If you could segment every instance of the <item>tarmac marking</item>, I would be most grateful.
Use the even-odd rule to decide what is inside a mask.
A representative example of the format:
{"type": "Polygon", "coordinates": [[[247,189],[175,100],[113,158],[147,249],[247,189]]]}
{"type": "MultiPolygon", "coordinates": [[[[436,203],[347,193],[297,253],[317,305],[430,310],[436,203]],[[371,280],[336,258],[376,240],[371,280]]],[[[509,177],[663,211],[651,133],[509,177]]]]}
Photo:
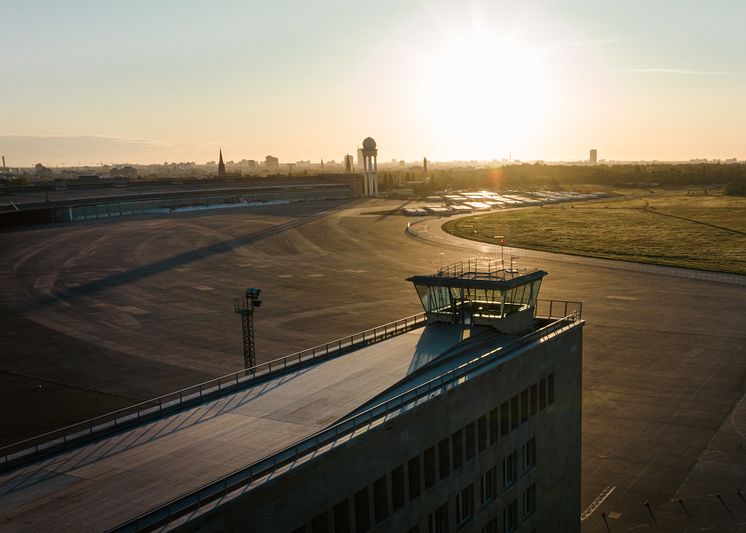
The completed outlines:
{"type": "Polygon", "coordinates": [[[595,500],[581,513],[581,522],[583,521],[593,514],[593,513],[611,494],[615,490],[615,486],[610,487],[608,486],[602,490],[595,500]]]}
{"type": "Polygon", "coordinates": [[[606,299],[615,300],[631,301],[635,301],[639,299],[637,297],[621,296],[611,296],[611,295],[606,297],[606,299]]]}

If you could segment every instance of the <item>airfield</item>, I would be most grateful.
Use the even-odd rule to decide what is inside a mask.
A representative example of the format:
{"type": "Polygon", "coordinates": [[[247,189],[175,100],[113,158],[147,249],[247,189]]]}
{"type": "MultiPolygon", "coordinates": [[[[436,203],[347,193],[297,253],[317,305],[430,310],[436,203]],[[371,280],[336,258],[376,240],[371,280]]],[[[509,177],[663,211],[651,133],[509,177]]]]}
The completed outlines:
{"type": "MultiPolygon", "coordinates": [[[[232,305],[246,287],[261,287],[264,303],[255,314],[258,360],[268,360],[421,311],[414,289],[404,277],[436,271],[439,266],[470,255],[499,254],[500,248],[473,244],[442,233],[438,218],[421,218],[423,231],[408,231],[409,218],[392,214],[403,202],[370,200],[347,202],[314,202],[34,227],[0,234],[0,311],[3,315],[0,408],[4,418],[1,445],[240,369],[242,362],[240,321],[232,305]]],[[[505,254],[518,256],[517,267],[539,267],[550,272],[542,288],[541,298],[582,301],[585,330],[583,389],[583,508],[589,510],[582,531],[697,531],[708,526],[719,531],[746,531],[746,497],[737,491],[746,486],[746,401],[743,397],[746,368],[746,289],[741,277],[693,276],[682,270],[505,248],[505,254]]]]}

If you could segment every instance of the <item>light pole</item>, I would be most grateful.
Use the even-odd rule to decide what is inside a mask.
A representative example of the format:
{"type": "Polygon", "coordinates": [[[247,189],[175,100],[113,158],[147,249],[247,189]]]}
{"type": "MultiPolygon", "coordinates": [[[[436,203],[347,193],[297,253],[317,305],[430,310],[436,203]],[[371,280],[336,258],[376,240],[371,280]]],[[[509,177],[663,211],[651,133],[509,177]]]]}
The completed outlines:
{"type": "Polygon", "coordinates": [[[244,364],[246,369],[253,368],[256,364],[253,319],[254,308],[261,306],[262,300],[259,298],[261,289],[255,288],[247,288],[245,292],[245,298],[243,303],[238,299],[234,299],[234,311],[241,315],[243,343],[244,364]]]}

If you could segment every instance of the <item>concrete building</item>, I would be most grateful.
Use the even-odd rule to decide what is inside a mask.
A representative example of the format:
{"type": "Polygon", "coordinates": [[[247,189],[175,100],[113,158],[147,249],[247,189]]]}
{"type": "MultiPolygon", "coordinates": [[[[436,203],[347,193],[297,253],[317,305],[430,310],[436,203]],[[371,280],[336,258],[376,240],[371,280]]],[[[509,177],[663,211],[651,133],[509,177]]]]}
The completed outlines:
{"type": "Polygon", "coordinates": [[[377,164],[377,148],[375,140],[368,136],[363,142],[363,150],[362,148],[363,163],[364,194],[367,196],[378,196],[378,189],[377,164]]]}
{"type": "Polygon", "coordinates": [[[137,530],[322,532],[413,531],[425,532],[580,531],[580,473],[582,324],[580,303],[537,300],[545,271],[508,272],[496,260],[472,259],[443,268],[435,274],[409,277],[424,308],[422,313],[175,393],[21,444],[0,463],[0,522],[5,530],[137,530]]]}
{"type": "Polygon", "coordinates": [[[279,167],[279,158],[269,155],[267,155],[265,159],[265,164],[267,172],[276,172],[279,167]]]}
{"type": "Polygon", "coordinates": [[[344,158],[345,170],[346,173],[352,173],[354,167],[353,162],[353,158],[350,154],[346,154],[344,158]]]}
{"type": "Polygon", "coordinates": [[[590,149],[589,159],[589,163],[592,165],[596,165],[598,160],[597,159],[597,149],[590,149]]]}

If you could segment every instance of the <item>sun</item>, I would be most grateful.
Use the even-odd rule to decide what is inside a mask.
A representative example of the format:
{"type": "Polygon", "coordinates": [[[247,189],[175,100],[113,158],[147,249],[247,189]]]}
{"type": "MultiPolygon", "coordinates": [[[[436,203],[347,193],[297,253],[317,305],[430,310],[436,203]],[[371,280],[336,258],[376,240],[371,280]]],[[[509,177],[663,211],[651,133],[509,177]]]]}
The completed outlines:
{"type": "Polygon", "coordinates": [[[473,32],[449,40],[443,49],[430,55],[426,70],[423,103],[430,123],[439,130],[439,135],[452,139],[460,153],[481,154],[482,158],[507,152],[513,143],[519,142],[536,128],[546,108],[547,90],[540,54],[528,47],[518,46],[508,38],[482,32],[473,32]]]}

